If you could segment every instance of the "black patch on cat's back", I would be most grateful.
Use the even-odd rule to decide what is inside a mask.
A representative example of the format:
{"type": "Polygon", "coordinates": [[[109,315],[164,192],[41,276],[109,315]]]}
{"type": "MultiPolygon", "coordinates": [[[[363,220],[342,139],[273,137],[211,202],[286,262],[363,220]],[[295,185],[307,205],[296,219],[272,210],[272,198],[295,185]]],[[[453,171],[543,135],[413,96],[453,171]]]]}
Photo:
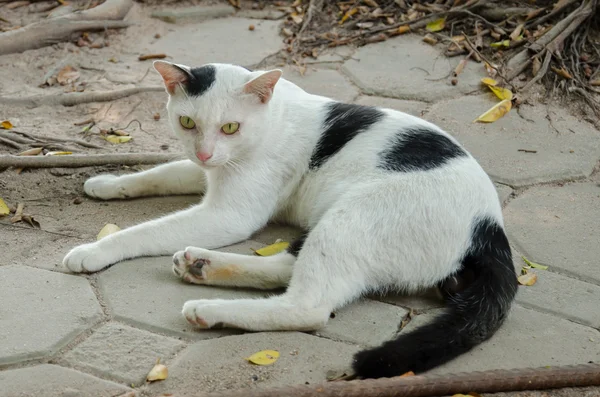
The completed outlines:
{"type": "Polygon", "coordinates": [[[208,90],[215,83],[216,79],[216,68],[212,65],[207,65],[200,67],[190,69],[190,78],[186,85],[186,91],[189,95],[196,96],[200,96],[208,90]]]}
{"type": "Polygon", "coordinates": [[[327,160],[338,152],[350,141],[358,134],[364,131],[377,122],[384,116],[383,112],[377,108],[352,104],[347,104],[335,102],[326,105],[327,109],[327,113],[323,125],[323,130],[319,140],[312,154],[309,164],[309,168],[313,170],[318,168],[324,164],[327,160]]]}
{"type": "Polygon", "coordinates": [[[426,127],[419,127],[402,132],[395,136],[390,146],[380,152],[380,161],[377,167],[385,170],[401,172],[426,171],[442,166],[452,159],[460,157],[467,156],[466,152],[449,138],[434,130],[426,127]]]}

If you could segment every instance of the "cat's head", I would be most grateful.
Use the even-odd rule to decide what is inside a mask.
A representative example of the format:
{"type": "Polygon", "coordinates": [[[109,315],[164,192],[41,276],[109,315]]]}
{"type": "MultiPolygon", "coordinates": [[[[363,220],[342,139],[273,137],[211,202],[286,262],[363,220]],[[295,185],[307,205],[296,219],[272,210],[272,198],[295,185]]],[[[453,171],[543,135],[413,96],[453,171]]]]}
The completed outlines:
{"type": "Polygon", "coordinates": [[[209,64],[194,68],[162,61],[155,61],[154,66],[162,77],[169,96],[167,108],[172,129],[183,143],[186,154],[192,161],[206,168],[212,168],[235,163],[263,143],[265,131],[269,129],[267,111],[277,82],[283,73],[278,69],[265,72],[252,72],[239,66],[223,64],[209,64]]]}

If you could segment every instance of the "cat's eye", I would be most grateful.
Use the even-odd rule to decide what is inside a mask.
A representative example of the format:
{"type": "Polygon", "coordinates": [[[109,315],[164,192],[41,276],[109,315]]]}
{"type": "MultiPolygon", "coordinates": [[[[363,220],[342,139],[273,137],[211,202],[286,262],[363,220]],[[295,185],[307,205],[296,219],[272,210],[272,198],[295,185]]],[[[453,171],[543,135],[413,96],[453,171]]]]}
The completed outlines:
{"type": "Polygon", "coordinates": [[[230,123],[225,124],[221,127],[221,131],[226,134],[229,135],[233,134],[239,130],[239,123],[235,122],[230,123]]]}
{"type": "Polygon", "coordinates": [[[186,129],[193,129],[196,125],[194,121],[189,117],[185,116],[181,116],[179,119],[181,126],[186,129]]]}

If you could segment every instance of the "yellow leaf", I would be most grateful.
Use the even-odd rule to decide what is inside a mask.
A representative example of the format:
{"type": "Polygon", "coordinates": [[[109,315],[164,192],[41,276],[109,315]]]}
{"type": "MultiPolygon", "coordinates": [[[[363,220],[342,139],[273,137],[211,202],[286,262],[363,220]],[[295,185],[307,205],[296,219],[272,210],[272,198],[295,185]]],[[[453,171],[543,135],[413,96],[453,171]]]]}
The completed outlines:
{"type": "Polygon", "coordinates": [[[511,110],[512,104],[510,100],[505,99],[495,105],[487,111],[478,117],[474,122],[484,122],[489,123],[494,122],[501,118],[505,115],[511,110]]]}
{"type": "Polygon", "coordinates": [[[522,275],[518,277],[518,280],[519,284],[527,286],[531,286],[535,284],[537,280],[537,274],[532,272],[528,272],[528,273],[522,275]]]}
{"type": "Polygon", "coordinates": [[[255,253],[260,256],[269,256],[277,254],[285,250],[289,247],[289,243],[287,242],[278,242],[271,245],[266,246],[257,250],[255,250],[255,253]]]}
{"type": "Polygon", "coordinates": [[[129,141],[133,138],[130,136],[122,136],[112,135],[108,135],[104,137],[105,140],[114,144],[124,143],[129,141]]]}
{"type": "Polygon", "coordinates": [[[11,122],[7,120],[3,120],[5,121],[0,122],[0,126],[3,130],[4,129],[8,130],[13,128],[13,126],[11,122]]]}
{"type": "Polygon", "coordinates": [[[491,86],[496,86],[497,84],[497,83],[494,79],[486,77],[487,78],[482,78],[481,81],[484,85],[491,86]]]}
{"type": "Polygon", "coordinates": [[[270,350],[263,350],[252,355],[246,359],[250,362],[255,364],[264,366],[273,364],[278,359],[280,355],[278,351],[270,350]]]}
{"type": "Polygon", "coordinates": [[[513,95],[511,91],[505,88],[493,86],[488,86],[488,87],[496,96],[502,100],[512,100],[513,95]]]}
{"type": "Polygon", "coordinates": [[[4,201],[4,200],[0,198],[0,216],[8,215],[10,212],[10,211],[7,205],[4,201]]]}
{"type": "Polygon", "coordinates": [[[100,231],[97,236],[97,240],[99,240],[109,235],[117,232],[121,230],[117,225],[108,223],[100,231]]]}
{"type": "Polygon", "coordinates": [[[168,369],[165,365],[161,364],[160,363],[160,359],[158,359],[155,365],[148,374],[146,380],[150,382],[159,380],[163,380],[167,378],[168,376],[168,369]]]}
{"type": "Polygon", "coordinates": [[[346,12],[342,18],[339,23],[341,25],[353,15],[357,13],[358,12],[358,8],[353,8],[346,12]]]}
{"type": "Polygon", "coordinates": [[[41,153],[43,149],[42,147],[37,147],[39,148],[34,148],[26,150],[18,154],[20,156],[35,156],[41,153]]]}
{"type": "Polygon", "coordinates": [[[492,48],[509,47],[510,45],[510,40],[506,39],[508,40],[505,40],[498,42],[491,43],[490,45],[492,48]]]}
{"type": "Polygon", "coordinates": [[[69,151],[54,151],[46,153],[46,156],[57,156],[66,155],[70,155],[73,153],[69,151]]]}
{"type": "Polygon", "coordinates": [[[431,22],[426,25],[426,30],[430,32],[437,32],[443,30],[445,26],[445,18],[442,18],[431,22]]]}
{"type": "Polygon", "coordinates": [[[548,268],[548,266],[546,266],[529,261],[528,259],[523,256],[522,257],[523,261],[530,267],[542,270],[547,270],[548,268]]]}

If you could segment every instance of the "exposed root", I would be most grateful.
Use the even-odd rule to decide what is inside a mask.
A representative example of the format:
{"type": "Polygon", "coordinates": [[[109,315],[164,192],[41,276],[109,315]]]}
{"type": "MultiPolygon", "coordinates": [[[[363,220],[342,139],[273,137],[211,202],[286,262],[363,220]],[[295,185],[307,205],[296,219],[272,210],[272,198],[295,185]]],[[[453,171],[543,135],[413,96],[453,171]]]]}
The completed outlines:
{"type": "Polygon", "coordinates": [[[172,154],[148,153],[131,153],[127,154],[109,154],[87,155],[51,156],[24,156],[0,155],[0,169],[11,167],[20,168],[47,168],[62,167],[73,168],[93,166],[112,165],[125,165],[129,166],[149,164],[157,164],[166,162],[177,159],[181,159],[182,155],[172,154]]]}

